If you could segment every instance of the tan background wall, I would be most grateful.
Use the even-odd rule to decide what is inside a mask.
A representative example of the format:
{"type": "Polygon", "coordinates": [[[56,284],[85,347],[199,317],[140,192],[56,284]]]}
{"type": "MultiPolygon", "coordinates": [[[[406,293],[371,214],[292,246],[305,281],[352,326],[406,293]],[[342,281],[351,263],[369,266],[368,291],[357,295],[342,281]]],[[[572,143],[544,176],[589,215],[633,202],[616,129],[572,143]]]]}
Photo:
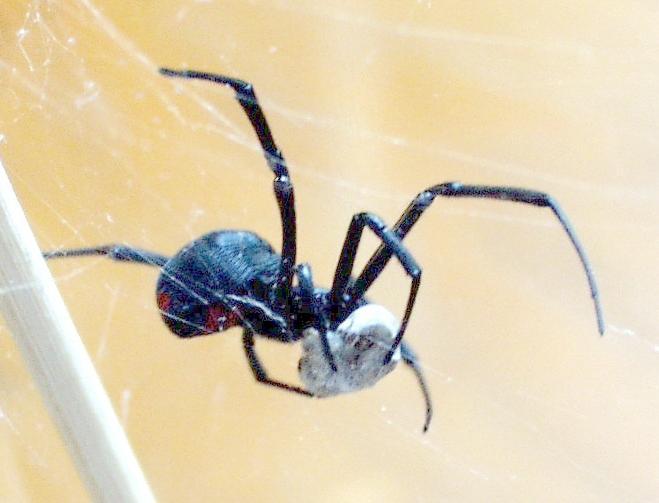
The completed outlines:
{"type": "MultiPolygon", "coordinates": [[[[222,72],[254,82],[278,141],[289,161],[298,199],[300,260],[312,262],[317,280],[328,285],[351,214],[369,208],[391,223],[419,189],[445,180],[526,186],[550,192],[564,205],[587,248],[599,279],[608,325],[606,337],[598,338],[583,274],[569,242],[546,211],[495,202],[443,201],[431,209],[407,242],[424,268],[424,282],[407,337],[423,358],[437,408],[430,433],[421,435],[422,403],[412,375],[401,368],[374,389],[330,400],[309,401],[255,385],[242,355],[238,332],[187,342],[172,337],[160,321],[153,298],[157,271],[95,259],[59,262],[51,268],[160,501],[634,501],[659,499],[659,335],[657,331],[659,168],[659,13],[652,2],[494,2],[190,1],[114,2],[36,1],[5,4],[0,15],[0,152],[44,250],[121,241],[170,254],[194,237],[215,228],[250,228],[278,245],[280,231],[268,173],[248,124],[228,90],[199,83],[170,82],[156,74],[158,64],[222,72]]],[[[6,328],[0,327],[0,500],[4,501],[85,501],[85,493],[6,328]]],[[[388,269],[372,297],[400,311],[408,284],[396,266],[388,269]]],[[[264,343],[260,346],[273,371],[294,380],[298,348],[264,343]]]]}

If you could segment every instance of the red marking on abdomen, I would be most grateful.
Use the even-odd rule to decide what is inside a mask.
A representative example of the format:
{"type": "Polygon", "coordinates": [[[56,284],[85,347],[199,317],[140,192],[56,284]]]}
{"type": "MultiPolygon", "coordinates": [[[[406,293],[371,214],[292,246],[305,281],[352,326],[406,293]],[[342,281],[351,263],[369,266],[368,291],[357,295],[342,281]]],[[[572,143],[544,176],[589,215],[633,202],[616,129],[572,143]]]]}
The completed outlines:
{"type": "Polygon", "coordinates": [[[211,305],[208,309],[205,325],[206,330],[210,333],[218,332],[237,325],[239,320],[238,316],[232,310],[227,310],[225,306],[221,305],[211,305]]]}
{"type": "Polygon", "coordinates": [[[163,312],[168,312],[168,308],[170,307],[171,303],[171,296],[164,292],[162,292],[157,295],[157,302],[159,309],[163,312]]]}

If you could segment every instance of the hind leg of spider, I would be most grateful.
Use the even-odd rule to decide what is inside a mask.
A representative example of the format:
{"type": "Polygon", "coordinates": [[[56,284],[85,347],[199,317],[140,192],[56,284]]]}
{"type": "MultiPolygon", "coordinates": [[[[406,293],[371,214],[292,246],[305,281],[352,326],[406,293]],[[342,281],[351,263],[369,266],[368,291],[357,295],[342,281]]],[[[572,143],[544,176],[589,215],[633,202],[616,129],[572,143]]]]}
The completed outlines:
{"type": "Polygon", "coordinates": [[[245,327],[242,338],[244,350],[254,377],[258,382],[291,392],[310,397],[315,396],[308,391],[300,387],[287,384],[268,378],[267,373],[261,363],[256,353],[254,345],[254,333],[245,327]]]}
{"type": "Polygon", "coordinates": [[[111,244],[102,246],[72,249],[67,249],[55,250],[43,252],[43,257],[48,260],[52,259],[61,258],[93,256],[105,256],[113,260],[117,261],[139,263],[159,267],[164,266],[169,259],[160,254],[120,244],[111,244]]]}
{"type": "Polygon", "coordinates": [[[425,402],[426,408],[426,417],[423,429],[424,434],[428,430],[433,414],[433,408],[430,393],[421,367],[417,356],[410,346],[410,345],[403,341],[400,346],[401,350],[401,356],[404,363],[410,367],[415,374],[420,385],[425,402]]]}
{"type": "Polygon", "coordinates": [[[281,265],[276,287],[278,294],[278,307],[288,314],[289,307],[286,293],[290,291],[296,262],[296,219],[293,186],[288,171],[287,164],[281,151],[276,145],[264,113],[259,103],[252,84],[248,82],[223,75],[193,70],[177,70],[166,68],[159,68],[160,74],[169,77],[204,80],[231,87],[236,94],[236,98],[247,116],[257,136],[267,163],[275,176],[273,187],[280,212],[282,228],[282,240],[281,265]]]}

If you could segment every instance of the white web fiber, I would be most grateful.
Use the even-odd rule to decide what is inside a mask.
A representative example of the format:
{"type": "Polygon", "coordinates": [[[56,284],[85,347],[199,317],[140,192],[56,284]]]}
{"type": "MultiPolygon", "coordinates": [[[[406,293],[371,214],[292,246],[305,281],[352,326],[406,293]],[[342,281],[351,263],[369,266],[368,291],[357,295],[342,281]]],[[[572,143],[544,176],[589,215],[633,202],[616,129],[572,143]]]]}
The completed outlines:
{"type": "MultiPolygon", "coordinates": [[[[434,0],[356,4],[285,0],[171,1],[144,3],[33,0],[4,7],[0,20],[0,155],[44,251],[121,243],[168,255],[212,229],[250,229],[280,249],[281,230],[269,172],[255,135],[230,89],[208,83],[165,79],[156,70],[161,66],[218,72],[252,82],[295,183],[298,226],[298,261],[311,263],[316,284],[329,287],[351,215],[371,210],[392,225],[419,190],[444,181],[528,187],[550,193],[563,205],[590,257],[602,295],[608,331],[598,338],[586,282],[573,248],[548,210],[496,201],[437,200],[404,241],[423,268],[423,284],[405,338],[419,354],[436,410],[429,433],[421,434],[425,406],[413,374],[400,366],[373,388],[337,397],[309,400],[255,384],[244,357],[238,329],[189,341],[174,337],[162,322],[154,294],[158,269],[95,257],[62,259],[49,264],[155,492],[161,500],[320,501],[464,501],[501,500],[632,501],[657,499],[659,376],[657,318],[658,194],[659,131],[657,13],[646,6],[612,3],[522,5],[506,1],[475,7],[434,0]]],[[[0,328],[0,433],[5,451],[0,488],[0,501],[84,500],[85,493],[4,324],[0,328]]],[[[395,263],[377,281],[368,296],[401,317],[410,281],[395,263]]],[[[258,341],[257,348],[271,375],[296,384],[299,346],[258,341]]],[[[368,234],[359,250],[356,274],[379,243],[368,234]]]]}

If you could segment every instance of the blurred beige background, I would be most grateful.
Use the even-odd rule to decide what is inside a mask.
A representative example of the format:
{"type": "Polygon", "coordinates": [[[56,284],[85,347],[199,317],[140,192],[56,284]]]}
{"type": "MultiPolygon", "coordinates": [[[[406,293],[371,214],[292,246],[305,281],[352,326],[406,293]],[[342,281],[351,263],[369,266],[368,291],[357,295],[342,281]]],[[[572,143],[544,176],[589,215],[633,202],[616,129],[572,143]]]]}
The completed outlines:
{"type": "MultiPolygon", "coordinates": [[[[0,17],[0,152],[43,249],[74,247],[119,241],[170,254],[198,235],[216,228],[251,228],[278,246],[280,229],[268,171],[251,130],[229,90],[205,84],[167,81],[156,73],[158,64],[227,73],[254,83],[297,187],[300,260],[312,262],[317,282],[329,284],[351,214],[368,208],[392,223],[416,192],[441,180],[516,185],[548,191],[564,205],[588,251],[599,280],[608,327],[599,339],[584,276],[567,238],[547,211],[496,202],[438,201],[406,241],[424,268],[424,281],[407,337],[422,356],[437,410],[430,432],[422,436],[423,404],[413,376],[402,367],[370,391],[326,400],[307,400],[255,385],[243,356],[238,331],[194,341],[178,341],[162,324],[154,303],[155,270],[96,259],[60,261],[51,268],[158,498],[162,501],[344,501],[367,502],[454,501],[659,501],[659,336],[657,329],[659,177],[659,12],[653,2],[461,2],[435,1],[374,2],[252,0],[131,2],[37,1],[5,4],[0,17]]],[[[6,328],[0,328],[0,501],[86,501],[86,494],[6,328]]],[[[371,296],[400,313],[409,284],[397,267],[390,267],[371,296]]],[[[299,348],[264,342],[259,346],[272,372],[294,380],[299,348]]],[[[362,262],[375,241],[368,240],[360,255],[362,262]]]]}

